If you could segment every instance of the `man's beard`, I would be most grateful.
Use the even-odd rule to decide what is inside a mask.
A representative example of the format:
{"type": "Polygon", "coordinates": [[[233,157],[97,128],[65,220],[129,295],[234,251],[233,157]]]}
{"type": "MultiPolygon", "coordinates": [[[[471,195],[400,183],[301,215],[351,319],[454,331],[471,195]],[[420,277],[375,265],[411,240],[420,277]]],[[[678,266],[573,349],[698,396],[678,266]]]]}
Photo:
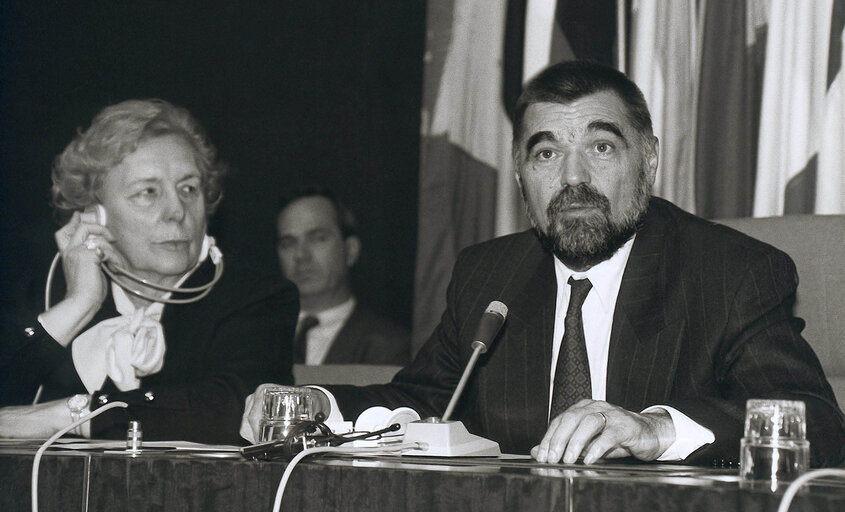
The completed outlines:
{"type": "Polygon", "coordinates": [[[574,270],[585,270],[608,259],[634,235],[647,209],[652,187],[646,177],[644,166],[637,181],[633,202],[627,210],[621,213],[618,219],[613,218],[609,199],[590,184],[582,184],[575,187],[566,186],[553,197],[546,210],[548,225],[544,231],[528,208],[528,216],[543,246],[555,255],[568,267],[574,270]],[[597,208],[583,215],[569,217],[564,215],[565,210],[570,209],[574,203],[579,208],[597,208]]]}

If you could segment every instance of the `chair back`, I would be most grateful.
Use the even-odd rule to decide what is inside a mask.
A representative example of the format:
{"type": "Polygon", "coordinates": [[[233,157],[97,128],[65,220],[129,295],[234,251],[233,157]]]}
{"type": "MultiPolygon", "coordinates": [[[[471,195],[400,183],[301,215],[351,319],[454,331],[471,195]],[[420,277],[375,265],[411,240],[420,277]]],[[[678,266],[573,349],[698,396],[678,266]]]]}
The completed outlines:
{"type": "Polygon", "coordinates": [[[344,384],[359,385],[380,384],[389,382],[401,367],[397,366],[383,365],[347,364],[310,365],[294,364],[293,371],[296,385],[315,384],[344,384]]]}
{"type": "Polygon", "coordinates": [[[806,326],[802,334],[815,351],[835,392],[840,407],[845,406],[845,215],[789,215],[780,217],[723,219],[717,221],[776,247],[790,255],[796,264],[799,278],[796,301],[795,314],[805,320],[806,326]]]}

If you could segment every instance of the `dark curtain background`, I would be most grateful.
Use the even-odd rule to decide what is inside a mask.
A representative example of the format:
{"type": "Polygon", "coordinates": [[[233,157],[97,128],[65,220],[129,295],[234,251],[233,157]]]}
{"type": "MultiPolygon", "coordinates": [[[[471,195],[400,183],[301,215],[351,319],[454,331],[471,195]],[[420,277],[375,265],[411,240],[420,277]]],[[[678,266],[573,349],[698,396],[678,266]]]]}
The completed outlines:
{"type": "Polygon", "coordinates": [[[225,184],[225,198],[210,227],[225,251],[247,252],[260,265],[277,266],[274,249],[274,222],[277,199],[285,191],[312,183],[330,186],[357,213],[364,250],[354,278],[359,298],[406,325],[410,325],[415,246],[419,147],[419,113],[425,14],[425,0],[285,2],[239,6],[234,2],[214,0],[190,5],[173,2],[70,2],[60,6],[36,2],[0,3],[0,297],[3,314],[11,314],[24,297],[41,297],[49,261],[56,249],[51,235],[57,228],[48,205],[51,161],[102,106],[130,98],[159,97],[188,108],[203,123],[223,157],[234,169],[225,184]]]}

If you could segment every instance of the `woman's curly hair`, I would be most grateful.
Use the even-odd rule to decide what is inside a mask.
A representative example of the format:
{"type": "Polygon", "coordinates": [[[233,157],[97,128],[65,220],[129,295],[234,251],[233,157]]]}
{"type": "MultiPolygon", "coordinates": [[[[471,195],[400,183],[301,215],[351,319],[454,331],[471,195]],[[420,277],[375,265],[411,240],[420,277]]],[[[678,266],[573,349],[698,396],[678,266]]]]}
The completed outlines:
{"type": "Polygon", "coordinates": [[[125,157],[135,151],[141,142],[157,137],[176,134],[189,143],[202,176],[202,187],[208,216],[212,214],[222,198],[222,180],[228,169],[226,164],[217,159],[217,151],[208,139],[200,124],[187,110],[160,99],[140,100],[129,100],[104,108],[93,119],[90,127],[84,131],[80,130],[75,138],[54,160],[52,168],[52,205],[62,216],[98,202],[96,193],[105,174],[120,163],[125,157]]]}

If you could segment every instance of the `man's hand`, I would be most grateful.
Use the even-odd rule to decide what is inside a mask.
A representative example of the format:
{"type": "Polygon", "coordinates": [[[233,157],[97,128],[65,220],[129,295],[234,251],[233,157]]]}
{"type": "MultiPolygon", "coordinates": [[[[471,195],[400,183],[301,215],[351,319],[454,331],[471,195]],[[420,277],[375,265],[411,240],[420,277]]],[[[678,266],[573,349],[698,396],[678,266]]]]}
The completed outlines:
{"type": "MultiPolygon", "coordinates": [[[[253,444],[257,443],[260,436],[260,423],[263,413],[263,397],[265,389],[272,387],[280,386],[279,384],[260,384],[253,393],[248,396],[245,401],[245,406],[239,433],[241,437],[253,444]]],[[[312,404],[312,416],[322,411],[327,418],[330,411],[329,401],[325,394],[317,389],[311,388],[312,404]]]]}
{"type": "Polygon", "coordinates": [[[605,402],[585,399],[580,401],[552,420],[540,444],[531,449],[531,455],[539,462],[556,463],[560,461],[572,465],[582,454],[584,464],[591,464],[602,458],[615,458],[632,456],[645,461],[653,460],[662,455],[675,440],[675,429],[669,413],[664,410],[642,414],[635,413],[605,402]]]}

